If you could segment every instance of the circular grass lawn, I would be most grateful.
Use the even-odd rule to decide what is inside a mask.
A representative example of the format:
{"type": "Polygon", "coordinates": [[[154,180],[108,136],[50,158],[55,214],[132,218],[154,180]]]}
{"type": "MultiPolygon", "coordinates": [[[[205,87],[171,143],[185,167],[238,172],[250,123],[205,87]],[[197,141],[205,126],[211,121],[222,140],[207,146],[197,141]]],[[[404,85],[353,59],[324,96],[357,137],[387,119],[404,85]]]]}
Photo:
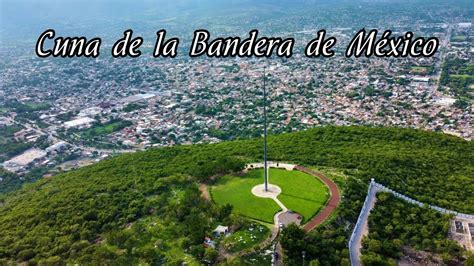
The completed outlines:
{"type": "MultiPolygon", "coordinates": [[[[211,194],[214,201],[220,205],[231,204],[235,212],[247,217],[262,221],[269,223],[273,223],[274,214],[281,210],[279,207],[272,199],[255,197],[250,190],[255,186],[263,183],[263,169],[250,170],[246,175],[241,177],[233,176],[225,176],[219,179],[216,185],[211,188],[211,194]]],[[[290,171],[270,168],[269,183],[274,184],[280,187],[282,191],[278,198],[288,209],[297,212],[303,216],[303,223],[307,221],[317,213],[326,202],[329,196],[328,189],[320,180],[315,177],[296,170],[290,171]]]]}

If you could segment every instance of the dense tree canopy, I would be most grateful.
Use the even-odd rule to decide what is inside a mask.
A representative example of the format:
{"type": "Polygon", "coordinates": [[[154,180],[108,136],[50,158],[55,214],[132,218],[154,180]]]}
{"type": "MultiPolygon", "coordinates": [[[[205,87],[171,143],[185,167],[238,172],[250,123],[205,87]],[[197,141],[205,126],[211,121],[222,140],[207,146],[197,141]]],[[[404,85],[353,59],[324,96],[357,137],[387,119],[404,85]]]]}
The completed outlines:
{"type": "MultiPolygon", "coordinates": [[[[173,254],[180,250],[198,259],[206,255],[199,245],[209,228],[226,217],[220,212],[229,213],[198,197],[197,182],[213,182],[213,176],[241,169],[245,161],[262,160],[262,139],[251,139],[208,145],[177,146],[121,155],[91,166],[38,181],[0,198],[0,260],[25,261],[59,261],[82,262],[92,259],[103,261],[132,262],[149,262],[144,259],[150,256],[160,261],[173,261],[173,254]],[[131,229],[148,236],[129,240],[130,234],[123,230],[131,224],[131,229]],[[140,225],[151,218],[158,228],[150,234],[150,223],[140,229],[140,225]]],[[[461,139],[443,134],[409,129],[352,127],[325,127],[312,130],[269,137],[269,156],[271,160],[288,161],[310,166],[324,166],[345,169],[351,177],[343,184],[344,200],[332,222],[307,236],[308,257],[327,265],[335,263],[347,262],[347,236],[364,200],[368,179],[375,178],[379,182],[421,201],[468,213],[474,213],[473,183],[474,163],[474,144],[461,139]]],[[[282,243],[292,257],[292,244],[282,243]]],[[[286,240],[292,240],[290,233],[286,240]]]]}
{"type": "Polygon", "coordinates": [[[427,207],[423,208],[412,204],[407,203],[389,194],[383,193],[377,195],[376,207],[371,214],[369,218],[369,235],[363,242],[363,253],[362,260],[365,265],[390,265],[390,261],[394,261],[402,256],[402,247],[407,246],[420,250],[441,254],[446,263],[453,261],[463,260],[463,249],[453,241],[448,239],[449,223],[450,217],[446,216],[427,207]]]}

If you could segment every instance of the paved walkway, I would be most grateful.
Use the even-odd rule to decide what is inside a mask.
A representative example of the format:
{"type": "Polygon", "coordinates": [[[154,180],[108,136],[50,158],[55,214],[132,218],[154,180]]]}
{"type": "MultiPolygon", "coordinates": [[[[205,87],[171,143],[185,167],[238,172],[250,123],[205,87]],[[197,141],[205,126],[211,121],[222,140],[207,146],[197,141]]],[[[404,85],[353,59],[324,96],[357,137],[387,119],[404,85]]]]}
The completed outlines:
{"type": "Polygon", "coordinates": [[[326,205],[323,210],[322,210],[307,223],[303,227],[305,231],[310,231],[314,229],[328,219],[340,203],[341,199],[340,193],[335,183],[321,173],[305,167],[301,166],[296,166],[295,169],[300,171],[311,175],[321,180],[329,189],[330,193],[330,197],[326,205]]]}
{"type": "Polygon", "coordinates": [[[265,198],[269,198],[275,201],[282,211],[278,212],[274,215],[274,220],[273,218],[275,228],[279,228],[279,216],[284,213],[288,212],[288,208],[277,198],[278,196],[281,192],[281,188],[277,186],[272,184],[268,184],[268,189],[269,190],[265,191],[263,183],[252,188],[252,194],[256,196],[257,197],[265,198]]]}
{"type": "Polygon", "coordinates": [[[300,226],[302,221],[302,216],[299,214],[295,212],[293,212],[287,211],[289,212],[285,212],[279,215],[279,222],[285,226],[295,223],[293,224],[300,226]]]}
{"type": "Polygon", "coordinates": [[[368,233],[368,218],[372,209],[375,205],[376,198],[376,194],[378,191],[377,187],[373,186],[372,181],[369,187],[367,197],[366,195],[365,201],[349,241],[349,249],[350,255],[351,265],[356,266],[361,265],[360,259],[361,253],[362,240],[368,233]]]}

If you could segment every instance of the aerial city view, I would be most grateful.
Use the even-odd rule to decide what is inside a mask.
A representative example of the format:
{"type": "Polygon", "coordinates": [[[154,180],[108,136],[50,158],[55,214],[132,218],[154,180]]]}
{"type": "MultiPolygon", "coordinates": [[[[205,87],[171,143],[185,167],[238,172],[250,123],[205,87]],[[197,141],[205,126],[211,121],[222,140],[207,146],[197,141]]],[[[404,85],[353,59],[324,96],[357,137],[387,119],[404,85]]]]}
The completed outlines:
{"type": "MultiPolygon", "coordinates": [[[[470,0],[271,0],[172,0],[84,0],[66,1],[0,0],[0,265],[474,265],[474,128],[472,123],[474,95],[474,2],[470,0]],[[436,40],[438,45],[430,56],[348,55],[346,49],[362,30],[378,30],[379,40],[388,30],[393,38],[410,36],[411,40],[436,40]],[[212,54],[213,40],[230,37],[237,39],[295,40],[291,56],[278,46],[270,56],[225,56],[212,54]],[[100,56],[41,56],[43,51],[55,51],[57,37],[101,38],[100,56]],[[336,40],[330,56],[307,56],[304,47],[322,32],[336,40]],[[129,32],[143,41],[136,56],[114,56],[115,42],[129,32]],[[193,56],[193,38],[197,30],[208,31],[208,54],[193,56]],[[153,56],[161,35],[166,40],[179,39],[174,56],[153,56]],[[54,29],[54,37],[37,40],[47,29],[54,29]]],[[[410,49],[406,41],[397,46],[388,42],[384,49],[392,54],[410,49]]],[[[221,46],[219,53],[232,48],[221,46]]]]}

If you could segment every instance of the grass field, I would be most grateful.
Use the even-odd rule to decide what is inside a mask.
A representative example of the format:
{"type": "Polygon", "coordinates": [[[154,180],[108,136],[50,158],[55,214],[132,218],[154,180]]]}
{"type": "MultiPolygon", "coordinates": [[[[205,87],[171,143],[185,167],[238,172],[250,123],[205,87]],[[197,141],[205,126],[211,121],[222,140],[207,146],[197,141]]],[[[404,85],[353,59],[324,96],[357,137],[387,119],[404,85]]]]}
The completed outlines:
{"type": "Polygon", "coordinates": [[[256,198],[251,192],[251,189],[256,185],[262,183],[263,178],[256,178],[257,176],[252,172],[252,173],[244,177],[225,176],[220,179],[217,186],[211,188],[211,194],[213,199],[217,204],[221,204],[223,205],[228,203],[232,205],[234,209],[234,211],[242,215],[269,223],[273,223],[273,215],[281,208],[271,199],[256,198]]]}
{"type": "Polygon", "coordinates": [[[456,42],[461,42],[466,41],[468,37],[463,35],[459,35],[451,37],[451,41],[456,42]]]}
{"type": "MultiPolygon", "coordinates": [[[[272,169],[270,172],[270,183],[278,185],[282,189],[282,193],[277,198],[289,209],[295,211],[303,216],[303,221],[305,222],[318,212],[321,207],[325,204],[329,196],[327,187],[318,179],[310,175],[297,171],[288,171],[277,169],[272,169]]],[[[261,171],[261,175],[263,175],[263,171],[261,171]]]]}
{"type": "Polygon", "coordinates": [[[458,78],[465,79],[474,78],[474,75],[462,74],[451,74],[450,77],[453,78],[458,78]]]}
{"type": "Polygon", "coordinates": [[[99,136],[104,136],[112,133],[130,125],[131,123],[128,121],[114,121],[106,124],[100,125],[98,125],[80,132],[80,135],[85,138],[91,138],[99,136]]]}
{"type": "Polygon", "coordinates": [[[3,114],[8,112],[10,110],[8,108],[4,107],[0,107],[0,114],[3,114]]]}
{"type": "Polygon", "coordinates": [[[50,108],[52,106],[48,103],[42,102],[28,102],[24,105],[32,111],[37,111],[46,110],[50,108]]]}
{"type": "Polygon", "coordinates": [[[421,74],[425,74],[428,70],[427,67],[418,66],[414,66],[412,67],[411,67],[410,71],[413,73],[421,74]]]}
{"type": "MultiPolygon", "coordinates": [[[[274,214],[280,210],[279,206],[272,200],[255,197],[251,192],[253,186],[263,183],[263,169],[250,171],[245,177],[226,176],[220,179],[217,185],[211,188],[211,194],[214,201],[218,204],[232,204],[235,212],[248,217],[270,223],[272,223],[274,214]]],[[[298,171],[289,171],[278,169],[270,169],[270,183],[277,185],[282,189],[282,193],[277,198],[288,208],[302,215],[304,221],[310,219],[325,203],[329,195],[326,186],[320,181],[314,177],[298,171]]]]}
{"type": "Polygon", "coordinates": [[[433,66],[411,66],[410,68],[410,72],[414,74],[420,74],[424,75],[425,74],[429,74],[433,72],[434,68],[433,66]]]}

